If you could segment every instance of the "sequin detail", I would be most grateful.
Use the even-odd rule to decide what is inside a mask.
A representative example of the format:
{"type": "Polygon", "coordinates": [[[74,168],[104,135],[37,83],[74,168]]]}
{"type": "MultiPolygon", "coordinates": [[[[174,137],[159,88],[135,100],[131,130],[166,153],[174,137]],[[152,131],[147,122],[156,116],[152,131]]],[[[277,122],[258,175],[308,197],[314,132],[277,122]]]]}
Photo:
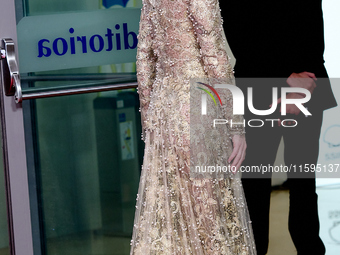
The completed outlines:
{"type": "MultiPolygon", "coordinates": [[[[192,129],[190,117],[190,80],[198,78],[209,78],[228,81],[233,78],[233,71],[226,52],[218,0],[143,0],[143,5],[140,24],[137,63],[138,92],[140,97],[142,122],[145,151],[137,199],[135,219],[130,254],[141,255],[168,255],[172,254],[181,255],[189,254],[206,255],[220,254],[233,255],[252,255],[256,254],[249,217],[239,176],[221,179],[195,178],[190,177],[190,143],[196,138],[189,134],[192,129]]],[[[242,116],[232,116],[232,97],[225,91],[218,91],[223,101],[222,115],[227,119],[231,119],[235,122],[243,122],[242,116]]],[[[226,129],[228,136],[244,134],[244,129],[236,127],[226,129]]],[[[203,146],[202,152],[210,158],[210,154],[207,146],[203,146]]],[[[230,138],[227,146],[231,147],[230,138]]]]}

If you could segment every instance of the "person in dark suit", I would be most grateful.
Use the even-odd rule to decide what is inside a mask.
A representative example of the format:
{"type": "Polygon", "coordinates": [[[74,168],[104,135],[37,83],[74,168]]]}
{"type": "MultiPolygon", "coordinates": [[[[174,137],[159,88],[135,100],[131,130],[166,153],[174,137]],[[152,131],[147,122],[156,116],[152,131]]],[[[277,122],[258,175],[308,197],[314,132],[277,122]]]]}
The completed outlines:
{"type": "MultiPolygon", "coordinates": [[[[287,105],[287,118],[294,119],[299,123],[296,127],[288,127],[265,125],[260,128],[253,128],[246,125],[247,153],[243,166],[273,165],[281,138],[284,140],[284,157],[286,165],[298,166],[306,164],[317,164],[319,149],[319,140],[323,114],[324,110],[336,106],[336,101],[333,95],[324,64],[324,38],[322,4],[322,0],[263,0],[257,1],[245,0],[220,1],[226,37],[230,47],[236,59],[235,74],[237,84],[246,96],[248,87],[253,87],[254,108],[259,109],[268,109],[272,102],[272,87],[303,87],[311,92],[311,100],[305,106],[313,115],[307,117],[294,105],[287,105]],[[270,78],[280,78],[275,82],[270,78]]],[[[288,183],[290,191],[289,230],[296,248],[298,255],[320,255],[325,254],[325,247],[319,236],[319,224],[317,202],[317,195],[315,191],[315,174],[310,172],[299,174],[293,172],[288,174],[288,183]]],[[[271,187],[271,173],[243,173],[243,185],[253,227],[258,254],[263,255],[267,253],[269,232],[269,210],[271,187]]],[[[270,116],[262,116],[265,119],[282,119],[279,106],[277,111],[270,116]]],[[[260,119],[261,116],[255,116],[246,108],[245,119],[260,119]]],[[[286,96],[292,98],[302,98],[301,94],[291,93],[286,96]]]]}

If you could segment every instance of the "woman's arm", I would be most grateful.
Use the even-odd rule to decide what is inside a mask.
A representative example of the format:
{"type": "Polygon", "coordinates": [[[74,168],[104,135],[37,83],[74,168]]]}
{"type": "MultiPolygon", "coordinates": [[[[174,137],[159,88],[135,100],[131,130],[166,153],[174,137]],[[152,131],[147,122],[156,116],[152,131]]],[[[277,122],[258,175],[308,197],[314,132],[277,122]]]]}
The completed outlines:
{"type": "Polygon", "coordinates": [[[205,71],[210,78],[233,78],[233,71],[229,61],[229,58],[225,49],[225,42],[223,38],[223,28],[218,0],[196,0],[191,2],[189,8],[189,14],[194,26],[197,38],[201,51],[201,55],[204,65],[205,71]]]}
{"type": "MultiPolygon", "coordinates": [[[[205,71],[210,80],[215,79],[219,83],[234,83],[234,79],[233,70],[231,66],[230,61],[225,49],[225,41],[223,38],[223,30],[219,4],[218,0],[196,0],[190,2],[189,13],[190,17],[193,23],[200,48],[201,57],[203,61],[205,71]]],[[[245,155],[246,144],[244,136],[243,116],[239,115],[233,115],[233,100],[231,92],[226,89],[216,89],[222,100],[222,110],[224,118],[235,123],[243,123],[238,125],[228,126],[232,141],[233,141],[234,149],[228,161],[238,168],[244,159],[245,155]]]]}
{"type": "MultiPolygon", "coordinates": [[[[190,8],[190,16],[195,28],[197,39],[200,47],[201,55],[204,65],[205,71],[209,78],[214,78],[221,82],[234,83],[234,79],[233,70],[231,66],[230,61],[225,49],[225,41],[223,37],[223,31],[222,22],[218,0],[197,0],[191,1],[190,8]]],[[[221,96],[225,118],[229,120],[233,120],[233,123],[243,123],[243,116],[237,115],[234,116],[232,111],[233,107],[233,100],[231,92],[225,89],[216,89],[220,96],[221,96]]],[[[234,125],[230,130],[230,134],[233,135],[237,134],[241,135],[244,133],[244,129],[239,127],[241,125],[234,125]]]]}
{"type": "Polygon", "coordinates": [[[148,0],[143,0],[143,7],[141,11],[141,17],[139,27],[138,43],[137,52],[137,72],[138,90],[140,101],[140,106],[142,125],[143,135],[143,139],[145,139],[145,123],[147,119],[147,113],[151,97],[152,90],[152,86],[155,78],[155,68],[156,58],[152,49],[153,33],[154,32],[152,22],[153,8],[150,4],[148,0]]]}

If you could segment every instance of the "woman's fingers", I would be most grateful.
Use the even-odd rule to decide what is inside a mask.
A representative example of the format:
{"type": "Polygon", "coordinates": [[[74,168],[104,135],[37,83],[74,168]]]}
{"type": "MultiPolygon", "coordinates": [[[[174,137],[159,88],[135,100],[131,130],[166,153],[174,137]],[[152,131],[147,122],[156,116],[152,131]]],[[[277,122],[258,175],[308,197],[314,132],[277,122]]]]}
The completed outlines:
{"type": "Polygon", "coordinates": [[[228,160],[229,163],[231,163],[232,169],[239,169],[242,163],[245,158],[245,154],[246,146],[245,138],[238,135],[235,135],[232,140],[233,142],[233,146],[234,148],[231,155],[228,160]]]}
{"type": "Polygon", "coordinates": [[[243,151],[241,157],[241,159],[236,166],[235,170],[236,168],[236,171],[234,172],[236,175],[237,170],[240,169],[241,166],[245,158],[245,150],[241,150],[243,151]]]}
{"type": "Polygon", "coordinates": [[[237,155],[239,148],[239,143],[235,142],[234,143],[234,138],[233,140],[233,150],[229,158],[228,157],[228,162],[229,164],[234,161],[234,159],[237,155]]]}

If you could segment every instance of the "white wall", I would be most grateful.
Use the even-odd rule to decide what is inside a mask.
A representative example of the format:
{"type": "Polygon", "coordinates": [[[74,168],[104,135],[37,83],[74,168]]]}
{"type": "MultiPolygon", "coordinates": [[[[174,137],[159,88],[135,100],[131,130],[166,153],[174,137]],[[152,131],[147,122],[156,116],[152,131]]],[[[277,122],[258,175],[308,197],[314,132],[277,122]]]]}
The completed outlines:
{"type": "MultiPolygon", "coordinates": [[[[320,226],[320,235],[326,247],[326,255],[334,255],[339,254],[340,246],[340,179],[336,178],[319,178],[317,181],[317,186],[320,226]]],[[[340,105],[340,33],[339,29],[340,25],[340,0],[323,0],[323,5],[325,28],[325,63],[331,82],[333,91],[338,102],[340,105]]],[[[335,127],[340,124],[340,106],[332,109],[325,111],[320,143],[319,163],[323,165],[336,164],[340,164],[340,146],[330,146],[324,141],[324,137],[327,133],[327,129],[332,128],[335,130],[327,140],[331,140],[332,144],[337,144],[340,139],[340,127],[335,127]]],[[[339,167],[337,176],[340,176],[340,167],[339,167]]]]}
{"type": "MultiPolygon", "coordinates": [[[[339,30],[340,24],[340,0],[324,0],[323,3],[324,20],[325,32],[325,65],[331,80],[332,88],[339,105],[340,103],[340,34],[339,30]]],[[[323,165],[336,164],[340,164],[340,146],[336,147],[331,147],[324,141],[324,137],[328,128],[336,125],[340,125],[340,107],[336,107],[324,112],[324,120],[321,134],[320,145],[319,163],[323,165]]],[[[334,179],[336,178],[328,179],[317,179],[317,185],[320,186],[335,183],[340,183],[340,179],[334,179]]],[[[331,138],[333,141],[340,140],[340,132],[335,132],[331,138]]],[[[340,174],[340,166],[338,170],[340,174]]]]}

